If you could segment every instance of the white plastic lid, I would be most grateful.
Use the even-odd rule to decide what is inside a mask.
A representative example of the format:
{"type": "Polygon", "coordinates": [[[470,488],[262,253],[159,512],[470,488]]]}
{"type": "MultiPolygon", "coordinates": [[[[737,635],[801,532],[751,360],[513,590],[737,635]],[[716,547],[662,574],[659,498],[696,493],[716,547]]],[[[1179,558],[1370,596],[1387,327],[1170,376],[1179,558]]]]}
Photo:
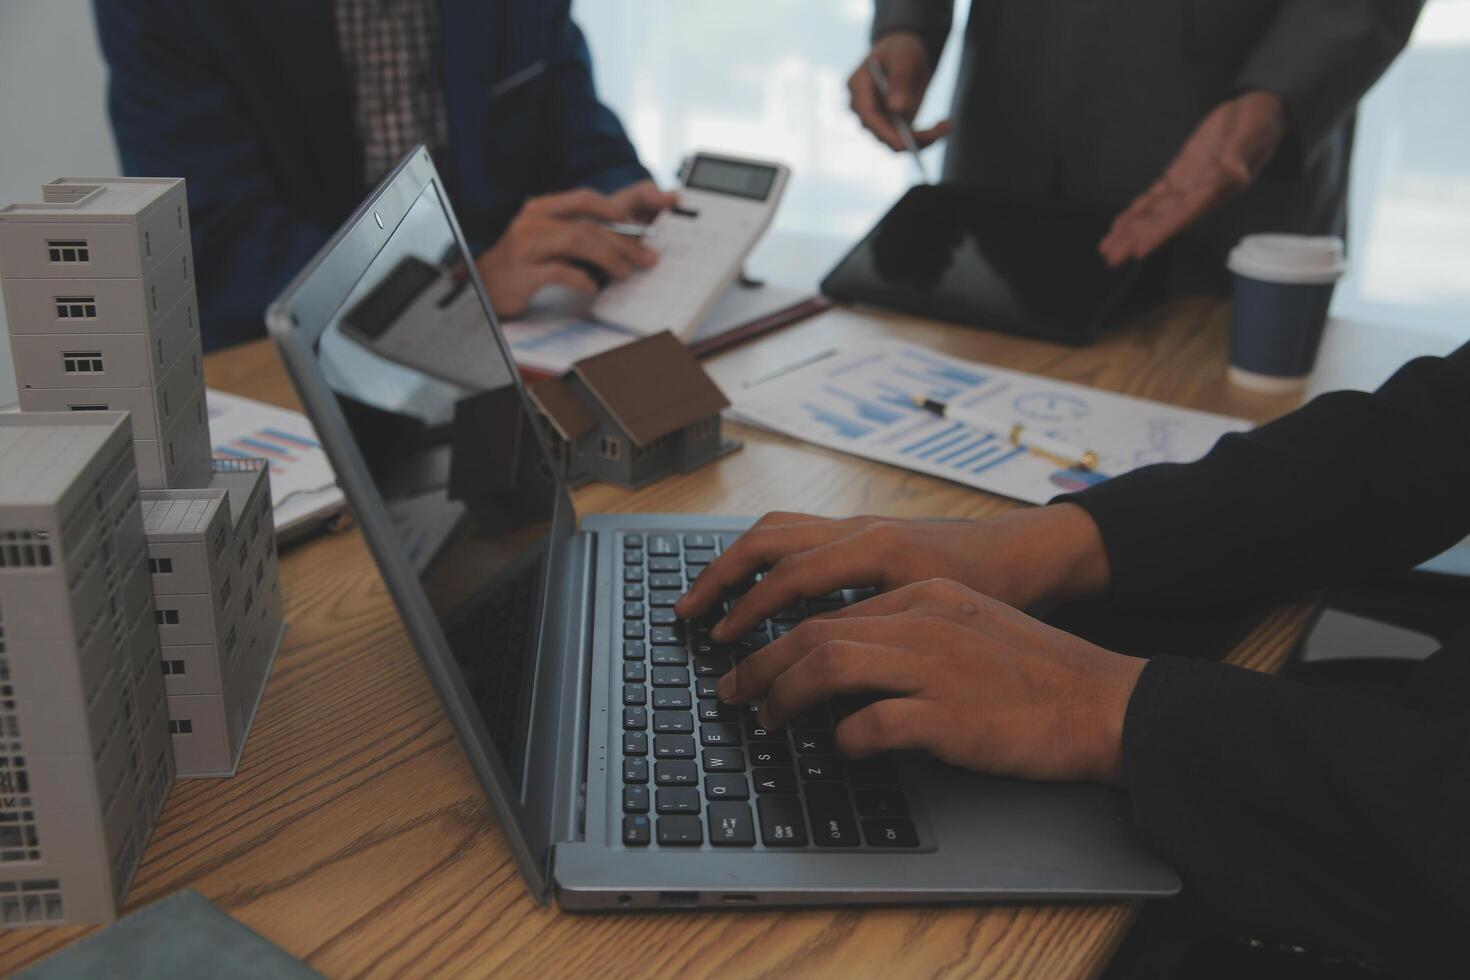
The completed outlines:
{"type": "Polygon", "coordinates": [[[1343,240],[1337,236],[1312,236],[1273,233],[1248,235],[1231,251],[1227,265],[1231,272],[1270,282],[1294,284],[1324,284],[1337,282],[1346,269],[1343,240]]]}

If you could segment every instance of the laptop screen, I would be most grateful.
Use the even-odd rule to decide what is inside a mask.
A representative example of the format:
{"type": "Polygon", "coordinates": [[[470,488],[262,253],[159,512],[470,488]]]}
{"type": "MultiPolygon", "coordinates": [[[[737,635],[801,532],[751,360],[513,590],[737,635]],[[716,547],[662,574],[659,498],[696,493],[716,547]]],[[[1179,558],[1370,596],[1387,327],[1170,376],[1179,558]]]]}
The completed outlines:
{"type": "Polygon", "coordinates": [[[517,791],[524,786],[533,675],[558,486],[524,400],[476,290],[434,183],[426,185],[314,343],[317,359],[405,555],[444,634],[468,692],[517,791]]]}

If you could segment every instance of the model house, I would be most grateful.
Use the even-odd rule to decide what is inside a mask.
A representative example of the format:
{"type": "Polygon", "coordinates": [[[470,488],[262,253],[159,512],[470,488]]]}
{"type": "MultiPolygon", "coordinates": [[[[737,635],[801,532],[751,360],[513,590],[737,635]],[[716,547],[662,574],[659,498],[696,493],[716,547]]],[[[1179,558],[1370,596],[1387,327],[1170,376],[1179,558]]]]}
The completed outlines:
{"type": "Polygon", "coordinates": [[[130,423],[123,412],[0,414],[0,925],[111,921],[116,915],[174,776],[164,687],[130,423]]]}
{"type": "Polygon", "coordinates": [[[0,286],[4,292],[22,412],[130,412],[137,481],[143,489],[147,559],[157,612],[152,632],[162,651],[155,666],[164,678],[178,776],[232,775],[282,631],[280,590],[276,570],[268,470],[262,461],[212,461],[185,186],[183,180],[147,178],[62,178],[42,186],[42,202],[0,208],[0,286]]]}
{"type": "Polygon", "coordinates": [[[543,418],[549,444],[568,484],[574,486],[596,480],[637,487],[675,472],[687,472],[740,447],[738,441],[722,439],[720,412],[730,404],[687,347],[670,333],[662,332],[576,362],[566,375],[535,384],[529,392],[543,418]]]}
{"type": "Polygon", "coordinates": [[[207,483],[210,454],[187,207],[183,180],[147,178],[60,179],[42,186],[42,202],[0,208],[0,270],[22,411],[124,410],[131,412],[140,486],[146,489],[207,483]]]}

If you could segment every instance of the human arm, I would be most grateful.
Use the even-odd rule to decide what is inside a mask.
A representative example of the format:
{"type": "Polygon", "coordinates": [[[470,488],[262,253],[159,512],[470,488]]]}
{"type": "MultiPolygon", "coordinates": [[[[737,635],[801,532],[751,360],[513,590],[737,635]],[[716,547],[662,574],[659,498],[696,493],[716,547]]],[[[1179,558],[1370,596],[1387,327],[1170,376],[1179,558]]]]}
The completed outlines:
{"type": "Polygon", "coordinates": [[[124,171],[131,175],[186,177],[201,310],[201,328],[206,349],[259,337],[267,304],[327,240],[332,230],[313,223],[288,207],[273,180],[250,120],[193,32],[193,18],[186,5],[166,0],[94,0],[99,36],[109,67],[109,110],[124,171]]]}
{"type": "MultiPolygon", "coordinates": [[[[894,151],[903,152],[906,148],[889,114],[895,112],[911,124],[919,108],[951,27],[952,6],[943,0],[877,0],[871,36],[872,49],[855,68],[848,80],[851,108],[865,127],[894,151]],[[875,63],[886,77],[889,92],[885,100],[870,69],[875,63]]],[[[913,131],[914,141],[921,149],[948,134],[951,125],[947,119],[930,128],[913,131]]]]}

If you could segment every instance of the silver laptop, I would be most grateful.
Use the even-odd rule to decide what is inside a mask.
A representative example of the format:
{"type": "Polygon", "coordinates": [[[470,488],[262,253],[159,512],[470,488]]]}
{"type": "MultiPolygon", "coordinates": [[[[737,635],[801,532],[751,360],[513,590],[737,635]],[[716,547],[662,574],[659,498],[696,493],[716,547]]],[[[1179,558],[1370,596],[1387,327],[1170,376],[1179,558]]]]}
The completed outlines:
{"type": "Polygon", "coordinates": [[[1166,896],[1180,887],[1173,871],[1134,840],[1122,794],[1093,784],[1038,784],[984,777],[915,756],[847,761],[833,753],[833,726],[854,703],[821,705],[781,731],[763,731],[753,714],[718,703],[714,682],[734,662],[812,612],[862,598],[849,590],[787,611],[735,648],[713,647],[701,623],[673,623],[670,606],[687,585],[750,521],[696,515],[574,515],[478,278],[430,157],[420,148],[406,158],[271,307],[268,325],[438,694],[534,897],[574,909],[949,902],[1166,896]],[[465,354],[463,292],[452,297],[457,365],[426,364],[442,347],[384,350],[377,338],[430,331],[446,307],[425,299],[424,288],[471,289],[481,330],[465,354]],[[384,299],[387,281],[423,266],[401,294],[384,299]]]}

